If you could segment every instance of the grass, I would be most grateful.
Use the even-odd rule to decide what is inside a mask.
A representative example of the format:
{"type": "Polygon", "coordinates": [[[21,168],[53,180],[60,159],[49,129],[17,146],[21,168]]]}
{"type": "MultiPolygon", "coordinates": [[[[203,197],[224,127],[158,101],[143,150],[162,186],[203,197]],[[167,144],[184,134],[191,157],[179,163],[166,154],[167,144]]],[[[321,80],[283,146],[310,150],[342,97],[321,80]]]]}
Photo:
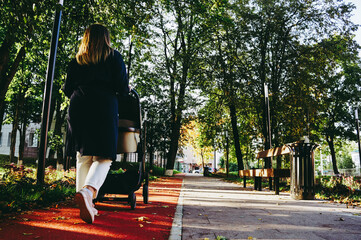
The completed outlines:
{"type": "MultiPolygon", "coordinates": [[[[24,160],[24,166],[18,166],[9,162],[9,156],[5,155],[0,155],[0,169],[0,218],[3,214],[18,212],[31,209],[48,207],[67,200],[72,199],[75,193],[75,169],[66,172],[57,170],[50,166],[45,169],[45,184],[41,185],[36,184],[36,171],[34,165],[36,160],[32,159],[28,159],[24,160]]],[[[114,162],[112,165],[111,171],[121,173],[126,170],[139,168],[139,163],[128,163],[114,162]]],[[[155,180],[160,176],[164,176],[164,168],[153,166],[152,171],[149,177],[149,180],[155,180]]],[[[149,171],[149,164],[146,165],[146,170],[149,171]]]]}
{"type": "Polygon", "coordinates": [[[316,198],[326,200],[328,200],[353,206],[361,206],[361,181],[359,178],[340,176],[342,177],[327,176],[317,177],[316,181],[317,183],[315,189],[316,194],[316,198]]]}
{"type": "MultiPolygon", "coordinates": [[[[349,206],[361,206],[361,178],[348,177],[340,176],[342,177],[326,176],[316,177],[315,190],[315,195],[316,199],[328,200],[330,201],[347,204],[349,206]]],[[[210,176],[223,178],[225,181],[232,182],[243,185],[243,178],[238,177],[235,173],[229,173],[229,177],[227,178],[225,173],[217,173],[210,176]]],[[[290,192],[290,178],[280,178],[280,192],[290,192]]],[[[248,188],[253,188],[254,184],[253,178],[247,178],[246,182],[248,188]]],[[[268,179],[264,178],[262,180],[262,188],[265,189],[269,188],[269,184],[268,179]]]]}
{"type": "Polygon", "coordinates": [[[0,185],[0,216],[4,214],[37,208],[47,207],[60,202],[72,198],[75,193],[75,173],[73,170],[68,172],[58,171],[50,167],[46,169],[45,176],[45,185],[36,184],[36,172],[31,168],[19,167],[15,165],[9,165],[1,170],[2,174],[0,185]]]}

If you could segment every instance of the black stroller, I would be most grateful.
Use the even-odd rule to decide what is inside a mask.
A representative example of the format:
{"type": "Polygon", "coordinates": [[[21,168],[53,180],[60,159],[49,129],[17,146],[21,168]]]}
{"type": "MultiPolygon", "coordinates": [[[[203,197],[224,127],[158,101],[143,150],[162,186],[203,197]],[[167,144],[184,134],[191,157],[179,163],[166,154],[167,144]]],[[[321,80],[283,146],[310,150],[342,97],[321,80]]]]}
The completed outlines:
{"type": "Polygon", "coordinates": [[[134,169],[128,169],[123,173],[108,173],[105,181],[103,185],[99,190],[98,196],[95,201],[115,200],[118,201],[126,200],[130,205],[132,210],[136,208],[136,197],[135,192],[140,188],[143,182],[143,200],[146,205],[148,202],[148,189],[149,177],[145,166],[146,126],[146,122],[142,120],[139,95],[135,90],[131,90],[130,94],[126,97],[119,98],[119,120],[117,153],[120,154],[136,153],[136,156],[139,167],[134,169]],[[126,198],[108,197],[105,194],[124,194],[129,196],[126,198]]]}

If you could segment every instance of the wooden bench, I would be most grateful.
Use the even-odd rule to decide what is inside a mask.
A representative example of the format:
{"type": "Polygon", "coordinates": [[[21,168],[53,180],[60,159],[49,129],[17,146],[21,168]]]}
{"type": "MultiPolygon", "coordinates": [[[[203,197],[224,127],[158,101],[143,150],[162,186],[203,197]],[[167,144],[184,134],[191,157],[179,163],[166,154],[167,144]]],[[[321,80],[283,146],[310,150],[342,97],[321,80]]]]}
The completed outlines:
{"type": "MultiPolygon", "coordinates": [[[[274,179],[274,184],[275,194],[278,195],[279,193],[279,178],[290,177],[290,169],[280,169],[266,168],[261,169],[255,169],[243,170],[239,170],[239,177],[243,177],[244,187],[246,187],[246,183],[247,177],[254,177],[254,189],[261,191],[262,189],[261,185],[262,181],[262,178],[270,178],[270,190],[272,190],[272,179],[274,179]]],[[[271,158],[271,163],[273,157],[278,156],[290,154],[291,152],[290,148],[286,146],[281,146],[283,147],[279,147],[259,152],[257,155],[257,159],[264,158],[271,158]]]]}

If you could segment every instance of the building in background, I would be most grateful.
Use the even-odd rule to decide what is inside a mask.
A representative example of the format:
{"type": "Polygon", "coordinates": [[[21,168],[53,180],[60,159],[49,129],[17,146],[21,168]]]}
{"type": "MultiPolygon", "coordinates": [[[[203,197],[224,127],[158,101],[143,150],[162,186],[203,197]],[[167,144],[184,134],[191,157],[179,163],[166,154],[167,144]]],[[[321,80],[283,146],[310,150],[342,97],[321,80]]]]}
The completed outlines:
{"type": "MultiPolygon", "coordinates": [[[[203,172],[202,160],[201,160],[199,156],[197,156],[194,150],[190,145],[182,149],[182,154],[177,155],[177,157],[175,167],[176,170],[186,173],[191,173],[197,171],[200,173],[203,172]]],[[[222,153],[218,152],[214,152],[213,155],[212,159],[208,159],[205,163],[205,165],[213,170],[219,168],[220,157],[222,156],[222,153]]]]}
{"type": "MultiPolygon", "coordinates": [[[[24,157],[25,158],[37,158],[38,154],[38,137],[37,133],[38,133],[40,128],[40,124],[38,123],[31,123],[27,128],[25,140],[24,157]]],[[[9,155],[10,153],[11,136],[12,128],[12,124],[6,124],[1,127],[3,128],[2,129],[0,135],[0,154],[3,155],[9,155]]],[[[20,135],[17,131],[16,143],[15,148],[15,157],[18,157],[20,139],[20,135]]]]}

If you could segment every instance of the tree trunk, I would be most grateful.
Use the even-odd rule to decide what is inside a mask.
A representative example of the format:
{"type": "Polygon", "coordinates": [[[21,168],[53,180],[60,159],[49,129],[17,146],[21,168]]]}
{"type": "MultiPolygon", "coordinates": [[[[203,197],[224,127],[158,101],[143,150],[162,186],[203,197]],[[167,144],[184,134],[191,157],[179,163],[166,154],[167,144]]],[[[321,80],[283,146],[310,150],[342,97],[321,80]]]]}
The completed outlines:
{"type": "Polygon", "coordinates": [[[10,151],[10,162],[13,163],[15,162],[15,152],[16,140],[18,125],[18,121],[15,116],[15,118],[12,124],[11,138],[10,151]]]}
{"type": "Polygon", "coordinates": [[[19,119],[20,105],[22,106],[23,103],[21,95],[22,93],[20,90],[17,97],[18,102],[16,106],[16,107],[12,124],[11,138],[10,153],[10,162],[15,162],[15,150],[16,144],[17,132],[19,125],[19,119]]]}
{"type": "Polygon", "coordinates": [[[234,145],[236,153],[237,162],[238,168],[238,170],[244,170],[243,157],[240,147],[239,134],[238,132],[237,121],[236,109],[233,103],[231,102],[229,106],[230,112],[231,122],[233,135],[234,145]]]}
{"type": "Polygon", "coordinates": [[[172,131],[170,145],[166,167],[167,170],[170,170],[174,168],[174,166],[178,149],[178,143],[180,135],[180,123],[176,122],[172,128],[172,131]]]}
{"type": "Polygon", "coordinates": [[[2,125],[4,124],[2,124],[4,117],[6,107],[6,103],[4,101],[3,103],[0,107],[0,133],[2,129],[2,125]]]}
{"type": "MultiPolygon", "coordinates": [[[[59,98],[56,104],[56,112],[55,121],[54,136],[61,136],[63,139],[62,127],[65,121],[66,112],[65,110],[61,111],[61,101],[59,98]]],[[[63,145],[61,145],[56,149],[57,157],[57,168],[58,170],[62,170],[64,167],[64,160],[63,145]]]]}
{"type": "MultiPolygon", "coordinates": [[[[259,45],[260,51],[260,58],[259,73],[261,88],[259,89],[264,89],[264,85],[266,82],[266,61],[267,61],[266,57],[269,41],[269,37],[270,33],[269,28],[269,23],[266,23],[265,29],[261,32],[260,47],[259,45]]],[[[269,139],[268,135],[267,118],[268,113],[266,112],[266,108],[265,101],[261,101],[264,102],[260,104],[260,106],[263,110],[262,126],[262,130],[264,137],[264,143],[265,149],[269,149],[269,139]]]]}
{"type": "Polygon", "coordinates": [[[326,140],[329,146],[331,154],[332,163],[334,174],[339,174],[339,173],[336,160],[336,155],[334,145],[334,140],[333,136],[326,136],[326,140]]]}
{"type": "MultiPolygon", "coordinates": [[[[8,64],[10,60],[10,53],[12,48],[14,44],[14,41],[9,38],[11,37],[7,36],[6,36],[0,48],[0,76],[4,76],[7,71],[8,64]]],[[[1,80],[2,82],[2,79],[1,80]]]]}
{"type": "MultiPolygon", "coordinates": [[[[15,59],[11,66],[7,66],[9,61],[8,57],[4,56],[5,55],[10,53],[1,48],[5,47],[4,46],[4,42],[0,49],[0,109],[3,109],[5,104],[5,96],[7,92],[9,85],[16,73],[19,65],[24,58],[25,56],[25,48],[23,47],[19,50],[15,59]]],[[[2,124],[2,119],[0,119],[0,123],[2,124]]]]}
{"type": "Polygon", "coordinates": [[[168,155],[168,159],[166,167],[167,170],[170,170],[174,168],[174,164],[176,159],[176,155],[178,150],[178,143],[180,135],[181,124],[182,114],[184,107],[184,101],[186,86],[186,82],[188,71],[188,60],[184,59],[183,66],[182,78],[179,85],[178,103],[176,108],[175,101],[175,97],[176,93],[175,92],[171,92],[171,99],[172,97],[171,104],[171,110],[172,114],[171,135],[170,149],[168,155]]]}
{"type": "Polygon", "coordinates": [[[17,113],[16,119],[17,117],[17,129],[19,130],[20,140],[18,151],[18,164],[22,164],[24,152],[25,140],[26,135],[27,117],[25,113],[25,96],[27,89],[28,88],[21,86],[23,87],[19,90],[18,97],[17,105],[16,109],[17,113]]]}
{"type": "Polygon", "coordinates": [[[19,129],[20,137],[20,142],[18,150],[18,164],[23,164],[24,152],[25,145],[26,131],[27,128],[26,127],[27,124],[24,121],[21,125],[21,129],[19,129]]]}
{"type": "Polygon", "coordinates": [[[127,70],[128,80],[130,79],[130,73],[132,62],[133,54],[132,56],[133,42],[134,41],[130,40],[129,51],[128,62],[127,66],[127,70]]]}
{"type": "Polygon", "coordinates": [[[149,149],[149,171],[151,172],[153,171],[154,157],[154,149],[155,148],[151,147],[149,149]]]}

